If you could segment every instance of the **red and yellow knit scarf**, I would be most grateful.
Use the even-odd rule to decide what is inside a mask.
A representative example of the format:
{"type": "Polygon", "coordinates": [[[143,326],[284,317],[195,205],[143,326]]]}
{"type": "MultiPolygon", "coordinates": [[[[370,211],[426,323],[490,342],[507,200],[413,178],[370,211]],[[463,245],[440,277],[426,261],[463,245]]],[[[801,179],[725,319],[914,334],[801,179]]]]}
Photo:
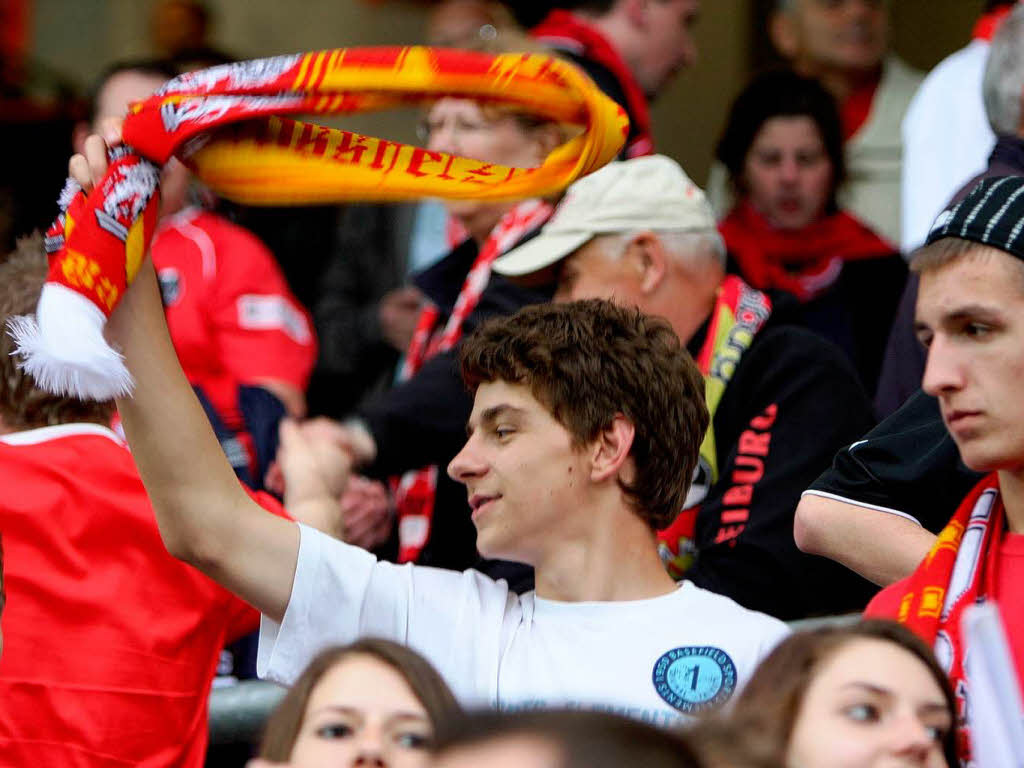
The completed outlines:
{"type": "Polygon", "coordinates": [[[157,165],[176,155],[218,194],[248,204],[302,204],[357,200],[400,200],[430,197],[453,199],[510,200],[551,195],[617,156],[629,126],[623,110],[606,96],[575,66],[550,56],[530,54],[490,54],[411,47],[330,50],[224,65],[174,78],[148,99],[132,106],[122,130],[127,149],[121,151],[101,184],[86,198],[72,188],[63,198],[65,209],[51,233],[51,270],[35,318],[18,318],[11,327],[27,369],[44,389],[81,398],[106,399],[129,392],[131,380],[119,357],[103,340],[102,327],[133,277],[155,227],[157,165]],[[507,167],[294,120],[281,115],[352,114],[427,103],[446,96],[478,100],[547,118],[576,129],[576,135],[554,150],[538,168],[507,167]]]}
{"type": "Polygon", "coordinates": [[[772,303],[768,296],[748,285],[738,277],[730,275],[725,278],[718,291],[715,305],[709,317],[705,340],[694,360],[705,379],[705,400],[711,419],[700,448],[698,464],[684,508],[669,527],[658,532],[659,554],[673,578],[681,579],[694,560],[696,553],[696,519],[702,502],[709,490],[719,479],[714,418],[725,391],[742,358],[772,313],[772,303]]]}
{"type": "MultiPolygon", "coordinates": [[[[962,616],[967,607],[986,600],[997,598],[996,591],[999,544],[1005,528],[1005,513],[999,492],[998,474],[992,472],[982,480],[963,501],[948,524],[939,534],[933,547],[914,573],[907,580],[896,618],[933,646],[937,658],[948,674],[963,713],[967,711],[969,694],[964,666],[965,650],[962,634],[962,616]]],[[[968,735],[965,727],[961,732],[960,753],[965,762],[969,751],[968,735]]]]}

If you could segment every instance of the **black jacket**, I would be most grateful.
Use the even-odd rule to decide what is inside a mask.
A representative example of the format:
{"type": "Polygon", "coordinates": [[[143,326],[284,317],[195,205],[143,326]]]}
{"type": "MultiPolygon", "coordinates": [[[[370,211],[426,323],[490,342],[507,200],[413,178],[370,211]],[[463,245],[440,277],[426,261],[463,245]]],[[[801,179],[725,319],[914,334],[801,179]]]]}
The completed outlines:
{"type": "Polygon", "coordinates": [[[967,468],[962,462],[956,445],[943,423],[937,400],[918,390],[904,405],[860,439],[838,452],[831,467],[814,482],[811,489],[831,497],[913,518],[933,534],[941,531],[956,511],[961,501],[983,476],[967,468]]]}
{"type": "MultiPolygon", "coordinates": [[[[699,507],[695,535],[697,559],[685,576],[701,587],[729,596],[741,604],[786,620],[863,608],[876,589],[854,573],[832,561],[799,552],[793,537],[794,513],[802,492],[828,465],[837,448],[862,435],[872,425],[870,403],[851,366],[837,346],[804,329],[786,322],[784,307],[779,307],[752,342],[727,387],[713,419],[720,475],[699,507]]],[[[702,331],[688,345],[696,352],[704,340],[702,331]]]]}

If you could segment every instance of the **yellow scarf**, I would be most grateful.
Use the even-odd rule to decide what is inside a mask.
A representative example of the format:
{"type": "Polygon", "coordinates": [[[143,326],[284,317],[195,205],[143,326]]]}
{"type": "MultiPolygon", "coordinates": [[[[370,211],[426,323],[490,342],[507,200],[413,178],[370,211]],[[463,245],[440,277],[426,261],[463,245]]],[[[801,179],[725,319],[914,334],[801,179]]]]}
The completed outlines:
{"type": "Polygon", "coordinates": [[[616,157],[629,130],[625,112],[574,65],[551,56],[531,54],[490,54],[409,46],[402,48],[339,49],[222,66],[177,77],[148,99],[133,106],[123,128],[124,139],[142,155],[162,164],[176,152],[209,187],[223,196],[248,204],[316,203],[355,200],[402,200],[422,197],[499,200],[549,196],[616,157]],[[537,169],[524,169],[498,165],[279,117],[283,114],[347,114],[429,103],[443,96],[473,99],[547,118],[575,129],[576,135],[554,150],[537,169]]]}

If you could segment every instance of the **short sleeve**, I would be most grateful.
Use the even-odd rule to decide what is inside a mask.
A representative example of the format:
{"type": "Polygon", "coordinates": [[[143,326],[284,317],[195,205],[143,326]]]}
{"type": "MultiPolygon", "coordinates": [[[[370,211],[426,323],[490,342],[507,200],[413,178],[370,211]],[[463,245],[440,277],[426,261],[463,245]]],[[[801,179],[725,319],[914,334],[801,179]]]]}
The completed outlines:
{"type": "Polygon", "coordinates": [[[420,652],[434,665],[464,703],[489,704],[496,700],[500,653],[521,614],[518,598],[500,581],[496,582],[475,571],[456,572],[424,567],[378,562],[373,555],[300,524],[300,547],[291,596],[281,625],[263,616],[257,665],[258,675],[290,685],[314,655],[329,645],[350,643],[363,636],[374,636],[405,644],[420,652]]]}
{"type": "Polygon", "coordinates": [[[955,444],[945,428],[935,399],[919,391],[897,411],[874,428],[862,439],[840,450],[831,466],[805,492],[914,519],[934,534],[944,528],[960,501],[982,477],[962,464],[955,444]]]}

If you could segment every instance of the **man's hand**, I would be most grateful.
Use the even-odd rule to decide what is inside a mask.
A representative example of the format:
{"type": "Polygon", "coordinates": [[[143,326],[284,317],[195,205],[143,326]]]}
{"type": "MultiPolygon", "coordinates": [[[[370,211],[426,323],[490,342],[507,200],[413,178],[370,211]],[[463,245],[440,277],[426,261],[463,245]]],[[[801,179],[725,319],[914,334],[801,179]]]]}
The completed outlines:
{"type": "Polygon", "coordinates": [[[330,435],[305,428],[293,419],[283,418],[279,427],[280,442],[277,459],[284,481],[284,495],[286,508],[313,499],[327,497],[337,500],[346,487],[353,463],[351,454],[339,445],[330,435]]]}
{"type": "Polygon", "coordinates": [[[367,464],[372,462],[376,456],[377,450],[373,436],[358,421],[351,421],[344,424],[324,417],[319,417],[302,422],[301,428],[309,439],[330,441],[351,456],[353,463],[358,466],[367,464]]]}
{"type": "Polygon", "coordinates": [[[379,302],[378,317],[382,334],[387,341],[402,354],[408,350],[418,321],[423,301],[423,294],[413,286],[405,286],[388,292],[379,302]]]}
{"type": "Polygon", "coordinates": [[[344,537],[343,517],[339,499],[348,484],[352,458],[332,440],[316,434],[308,435],[293,419],[285,418],[280,422],[279,431],[280,442],[276,465],[283,484],[284,506],[294,519],[339,539],[344,537]]]}
{"type": "Polygon", "coordinates": [[[393,512],[390,495],[387,488],[383,483],[360,476],[352,476],[341,498],[342,536],[343,540],[356,546],[370,550],[386,541],[390,534],[393,522],[393,512]]]}

